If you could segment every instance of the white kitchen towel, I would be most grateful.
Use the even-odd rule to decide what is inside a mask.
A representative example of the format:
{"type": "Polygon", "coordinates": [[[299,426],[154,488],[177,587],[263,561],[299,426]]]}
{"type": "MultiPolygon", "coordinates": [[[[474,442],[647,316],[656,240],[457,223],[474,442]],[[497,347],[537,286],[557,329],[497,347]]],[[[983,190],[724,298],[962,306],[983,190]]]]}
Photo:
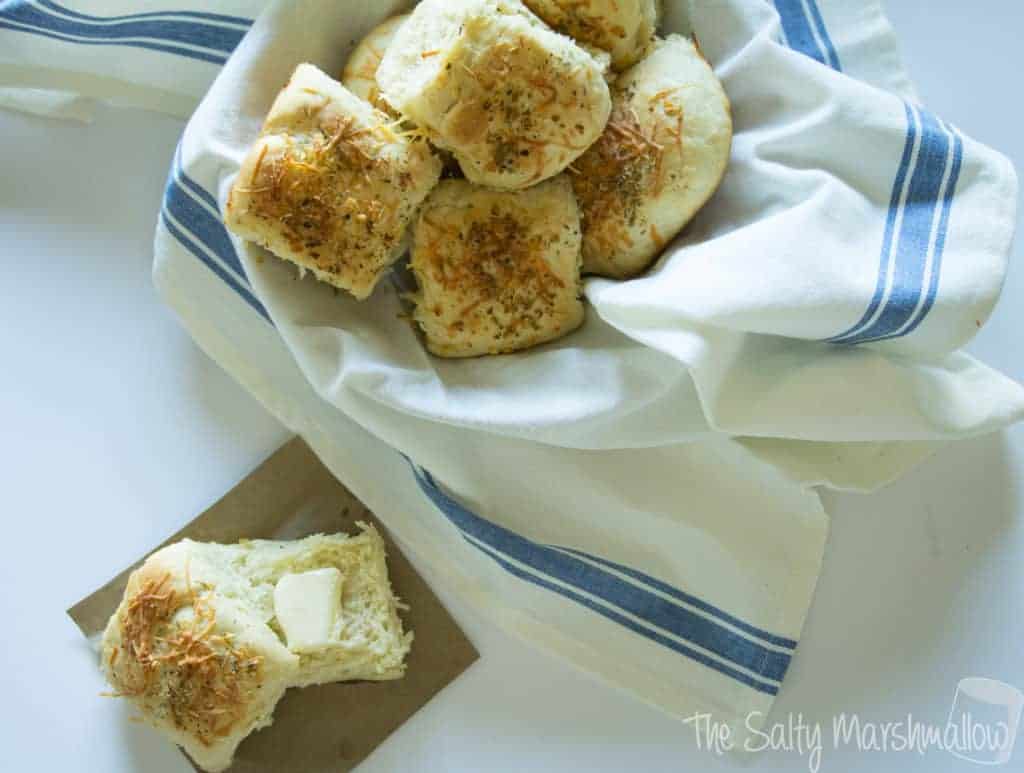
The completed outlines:
{"type": "MultiPolygon", "coordinates": [[[[390,430],[365,414],[365,404],[441,424],[566,447],[596,449],[663,446],[719,434],[834,442],[937,441],[993,430],[1021,416],[1021,387],[956,351],[987,317],[1001,288],[1015,211],[1016,180],[1010,163],[912,102],[843,74],[834,45],[810,51],[828,64],[779,43],[800,40],[798,26],[760,0],[691,3],[687,17],[668,29],[694,30],[732,97],[737,132],[729,170],[719,192],[647,275],[629,282],[587,279],[588,321],[581,331],[537,350],[503,357],[450,362],[429,356],[403,317],[403,302],[394,287],[384,282],[370,303],[359,302],[309,277],[296,282],[294,268],[235,238],[220,246],[232,255],[318,395],[383,436],[390,430]]],[[[222,71],[191,120],[182,142],[180,167],[220,202],[271,101],[298,61],[311,60],[330,73],[340,71],[352,42],[403,3],[272,3],[222,71]]],[[[180,225],[188,217],[186,197],[172,195],[167,208],[180,225]]]]}
{"type": "MultiPolygon", "coordinates": [[[[356,305],[230,238],[220,222],[219,203],[271,99],[296,63],[308,59],[335,73],[354,39],[404,2],[271,2],[218,77],[187,129],[171,172],[156,241],[155,280],[199,343],[288,425],[307,438],[334,471],[418,554],[486,612],[530,640],[678,715],[706,709],[741,728],[749,711],[765,712],[791,660],[817,576],[828,521],[809,482],[863,490],[890,479],[946,439],[993,430],[1023,415],[1020,387],[956,351],[982,324],[999,294],[1012,229],[1016,181],[1008,162],[918,106],[878,3],[837,0],[718,0],[667,3],[666,30],[695,32],[733,100],[737,132],[731,168],[721,191],[648,277],[630,282],[588,281],[589,318],[585,329],[559,343],[522,355],[459,363],[432,361],[397,316],[394,288],[383,286],[368,304],[356,305]]],[[[184,2],[139,14],[129,2],[0,2],[0,85],[57,88],[175,111],[196,98],[248,23],[244,2],[222,16],[184,2]]]]}
{"type": "MultiPolygon", "coordinates": [[[[249,27],[266,0],[218,0],[214,14],[206,2],[148,2],[143,9],[133,0],[77,0],[61,3],[44,0],[0,0],[0,86],[19,87],[70,92],[188,117],[249,27]]],[[[14,95],[9,93],[6,104],[15,104],[14,95]]],[[[38,105],[38,97],[31,98],[30,105],[38,105]]]]}

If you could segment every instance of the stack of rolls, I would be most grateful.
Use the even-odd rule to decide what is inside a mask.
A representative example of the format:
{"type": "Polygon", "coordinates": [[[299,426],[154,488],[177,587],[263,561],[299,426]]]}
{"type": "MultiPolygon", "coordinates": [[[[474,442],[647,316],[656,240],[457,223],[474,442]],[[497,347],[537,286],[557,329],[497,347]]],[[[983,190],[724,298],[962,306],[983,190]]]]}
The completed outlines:
{"type": "Polygon", "coordinates": [[[422,0],[411,13],[390,18],[370,32],[351,54],[340,84],[310,65],[300,65],[272,108],[237,177],[227,203],[226,222],[231,229],[359,299],[368,298],[383,275],[407,252],[419,289],[409,295],[428,352],[446,358],[515,352],[567,335],[584,322],[581,275],[628,279],[646,271],[714,192],[724,175],[730,151],[732,126],[728,97],[695,42],[678,35],[656,37],[660,0],[422,0]]]}

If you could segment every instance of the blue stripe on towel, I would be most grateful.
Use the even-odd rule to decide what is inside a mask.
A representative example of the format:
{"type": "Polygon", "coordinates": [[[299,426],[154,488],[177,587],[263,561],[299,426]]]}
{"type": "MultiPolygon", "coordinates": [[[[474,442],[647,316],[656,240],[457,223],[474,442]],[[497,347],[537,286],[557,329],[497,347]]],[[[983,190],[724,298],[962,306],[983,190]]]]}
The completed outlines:
{"type": "Polygon", "coordinates": [[[187,18],[138,18],[134,20],[120,21],[112,17],[108,23],[99,24],[94,16],[88,22],[75,18],[69,18],[72,14],[54,3],[36,5],[23,0],[0,1],[0,27],[10,29],[77,44],[125,46],[168,53],[217,64],[223,64],[245,34],[246,28],[187,18]],[[60,15],[47,8],[59,9],[60,15]]]}
{"type": "Polygon", "coordinates": [[[413,466],[415,477],[422,490],[470,542],[517,575],[567,596],[651,639],[697,660],[764,692],[774,694],[778,687],[767,682],[781,682],[790,663],[791,653],[772,649],[645,588],[626,581],[611,572],[562,550],[534,542],[476,515],[444,493],[427,473],[413,466]],[[755,678],[736,670],[735,666],[750,672],[755,678]],[[698,653],[690,644],[712,654],[698,653]]]}
{"type": "Polygon", "coordinates": [[[737,618],[698,598],[677,589],[657,579],[629,567],[570,548],[560,547],[560,549],[601,564],[618,571],[663,593],[704,611],[739,629],[770,644],[795,650],[797,642],[792,639],[776,635],[758,628],[737,618]]]}
{"type": "Polygon", "coordinates": [[[895,224],[908,171],[912,159],[917,137],[916,121],[909,105],[905,103],[907,127],[904,148],[891,193],[882,246],[880,264],[877,277],[875,290],[866,310],[860,319],[852,326],[828,340],[837,342],[861,329],[876,313],[884,295],[888,268],[888,257],[892,244],[895,224]]]}
{"type": "Polygon", "coordinates": [[[210,257],[196,238],[181,231],[171,220],[165,208],[161,212],[161,221],[168,232],[186,249],[196,257],[233,290],[253,309],[269,322],[271,322],[268,312],[251,291],[228,272],[215,260],[210,257]]]}
{"type": "Polygon", "coordinates": [[[779,15],[786,41],[789,47],[837,71],[842,71],[842,66],[819,9],[815,0],[775,0],[775,5],[779,15]]]}
{"type": "Polygon", "coordinates": [[[910,333],[923,321],[934,304],[938,288],[952,202],[962,163],[963,143],[959,134],[923,109],[905,104],[907,127],[904,149],[891,194],[874,293],[863,315],[853,326],[829,339],[831,343],[855,344],[894,338],[910,333]]]}
{"type": "Polygon", "coordinates": [[[894,333],[908,321],[916,308],[924,286],[926,261],[930,246],[933,222],[939,216],[938,209],[950,147],[947,135],[934,118],[926,113],[921,115],[921,129],[916,166],[910,178],[909,188],[902,210],[902,225],[896,242],[887,303],[879,317],[847,342],[854,343],[894,333]]]}
{"type": "Polygon", "coordinates": [[[206,265],[245,301],[267,321],[273,324],[269,314],[250,287],[247,276],[219,214],[219,206],[215,197],[186,174],[180,163],[180,143],[176,150],[165,188],[162,220],[169,233],[186,249],[206,265]]]}
{"type": "Polygon", "coordinates": [[[165,191],[165,205],[174,217],[194,235],[215,253],[243,282],[248,280],[225,227],[219,218],[215,217],[204,207],[186,193],[179,182],[172,176],[165,191]]]}
{"type": "Polygon", "coordinates": [[[73,37],[30,27],[5,21],[0,11],[0,29],[6,29],[35,35],[60,41],[82,45],[115,46],[122,46],[173,54],[184,57],[221,65],[226,62],[226,57],[152,42],[135,40],[124,41],[102,40],[92,40],[73,37]]]}
{"type": "Polygon", "coordinates": [[[177,164],[177,175],[179,182],[203,201],[219,213],[219,204],[216,198],[212,194],[190,177],[187,174],[180,164],[180,153],[178,156],[179,160],[177,164]]]}
{"type": "Polygon", "coordinates": [[[934,249],[933,267],[931,273],[927,295],[920,312],[901,334],[906,335],[913,331],[923,320],[933,306],[937,293],[947,231],[952,205],[952,201],[961,170],[963,154],[963,139],[957,130],[947,126],[954,138],[953,163],[950,174],[950,180],[946,188],[943,198],[943,206],[934,249]]]}
{"type": "Polygon", "coordinates": [[[147,12],[107,17],[99,17],[86,14],[67,8],[49,0],[35,0],[37,5],[80,20],[97,24],[103,24],[122,21],[156,18],[177,18],[194,19],[239,25],[248,28],[252,23],[251,19],[242,17],[213,13],[200,12],[187,10],[181,11],[172,10],[147,12]]]}
{"type": "Polygon", "coordinates": [[[467,542],[491,558],[500,566],[512,575],[578,603],[638,634],[658,643],[724,675],[728,676],[760,692],[776,696],[779,685],[763,682],[687,646],[667,637],[648,627],[644,626],[604,605],[600,604],[565,587],[549,581],[538,575],[524,570],[506,560],[498,553],[464,535],[467,542]]]}

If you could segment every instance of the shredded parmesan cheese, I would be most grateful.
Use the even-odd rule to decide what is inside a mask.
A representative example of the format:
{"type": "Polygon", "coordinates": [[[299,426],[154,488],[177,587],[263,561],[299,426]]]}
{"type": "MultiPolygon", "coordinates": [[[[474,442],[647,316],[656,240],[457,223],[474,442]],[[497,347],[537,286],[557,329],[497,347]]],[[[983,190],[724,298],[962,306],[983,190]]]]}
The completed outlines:
{"type": "Polygon", "coordinates": [[[602,253],[613,254],[617,248],[632,246],[629,228],[635,225],[643,198],[650,193],[659,194],[663,183],[661,171],[665,146],[644,130],[635,108],[625,106],[629,100],[622,100],[615,109],[605,131],[595,144],[575,162],[576,172],[572,175],[573,186],[581,207],[585,224],[585,238],[598,245],[602,253]]]}
{"type": "Polygon", "coordinates": [[[262,658],[234,645],[231,634],[217,634],[215,614],[207,598],[187,581],[187,592],[179,595],[171,586],[169,572],[157,580],[149,579],[129,600],[119,621],[123,650],[114,648],[110,657],[111,672],[119,695],[148,702],[160,716],[160,710],[179,729],[190,731],[204,744],[227,735],[244,716],[247,690],[260,681],[262,658]],[[192,614],[187,621],[179,619],[179,611],[190,606],[192,614]]]}

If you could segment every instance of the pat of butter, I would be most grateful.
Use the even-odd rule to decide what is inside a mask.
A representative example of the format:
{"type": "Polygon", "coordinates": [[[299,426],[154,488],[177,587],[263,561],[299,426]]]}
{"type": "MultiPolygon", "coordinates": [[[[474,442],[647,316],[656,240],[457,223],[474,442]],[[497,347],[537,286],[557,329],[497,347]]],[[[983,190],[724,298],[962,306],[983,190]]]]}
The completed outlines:
{"type": "Polygon", "coordinates": [[[324,568],[296,574],[285,575],[277,583],[274,589],[274,600],[275,616],[286,637],[288,649],[297,652],[306,652],[323,648],[331,641],[333,628],[341,612],[342,575],[337,568],[324,568]]]}

